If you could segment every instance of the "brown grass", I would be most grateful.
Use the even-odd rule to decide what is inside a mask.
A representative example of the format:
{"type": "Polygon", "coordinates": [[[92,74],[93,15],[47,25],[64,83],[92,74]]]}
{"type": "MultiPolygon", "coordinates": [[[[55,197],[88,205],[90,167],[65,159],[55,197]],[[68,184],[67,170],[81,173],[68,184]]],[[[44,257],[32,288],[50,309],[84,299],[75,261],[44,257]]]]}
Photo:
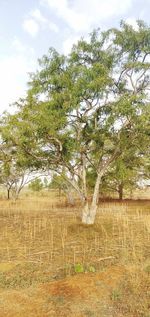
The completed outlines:
{"type": "Polygon", "coordinates": [[[68,206],[65,199],[54,194],[49,197],[34,196],[23,198],[16,202],[0,200],[0,226],[1,232],[0,255],[1,260],[0,269],[0,280],[1,294],[4,304],[1,304],[0,317],[5,316],[9,317],[40,316],[72,316],[112,316],[149,317],[148,297],[150,293],[148,282],[150,271],[150,201],[101,202],[95,225],[89,227],[82,225],[80,219],[79,204],[74,207],[68,206]]]}

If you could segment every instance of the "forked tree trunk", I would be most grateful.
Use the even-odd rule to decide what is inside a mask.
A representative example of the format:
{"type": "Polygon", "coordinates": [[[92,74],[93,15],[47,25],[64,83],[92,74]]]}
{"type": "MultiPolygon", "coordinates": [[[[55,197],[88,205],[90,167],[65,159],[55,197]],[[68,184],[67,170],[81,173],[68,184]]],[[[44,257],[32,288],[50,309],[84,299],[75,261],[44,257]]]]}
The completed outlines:
{"type": "Polygon", "coordinates": [[[102,175],[102,173],[99,173],[96,180],[93,196],[92,201],[90,207],[87,201],[83,209],[82,218],[82,223],[90,225],[90,224],[94,224],[95,220],[96,213],[97,211],[97,207],[99,195],[99,188],[102,175]]]}
{"type": "Polygon", "coordinates": [[[83,209],[82,216],[82,223],[84,224],[91,225],[89,224],[94,224],[95,220],[96,213],[97,209],[97,204],[93,204],[93,201],[89,207],[89,204],[87,202],[86,203],[83,209]]]}
{"type": "Polygon", "coordinates": [[[16,201],[18,198],[21,191],[23,187],[17,188],[17,187],[13,189],[12,192],[13,195],[12,196],[13,201],[16,201]]]}
{"type": "MultiPolygon", "coordinates": [[[[90,224],[94,224],[98,205],[99,191],[100,184],[102,176],[103,176],[109,167],[111,163],[115,160],[118,155],[119,155],[118,148],[116,148],[114,152],[110,158],[106,161],[102,163],[99,164],[99,167],[97,173],[97,177],[94,189],[94,191],[91,205],[89,206],[87,199],[85,199],[85,203],[82,214],[82,223],[90,225],[90,224]]],[[[85,182],[86,180],[86,172],[84,167],[83,172],[83,180],[85,177],[85,182]]],[[[83,166],[85,167],[84,163],[83,166]]]]}

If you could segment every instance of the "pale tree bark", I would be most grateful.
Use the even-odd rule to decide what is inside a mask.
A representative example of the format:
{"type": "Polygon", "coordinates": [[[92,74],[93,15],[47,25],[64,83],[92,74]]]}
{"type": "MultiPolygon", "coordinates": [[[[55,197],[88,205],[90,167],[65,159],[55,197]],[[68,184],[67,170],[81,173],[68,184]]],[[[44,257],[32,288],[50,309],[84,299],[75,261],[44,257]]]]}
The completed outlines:
{"type": "Polygon", "coordinates": [[[17,185],[14,189],[13,187],[12,194],[12,198],[14,201],[18,200],[19,195],[23,187],[17,188],[17,185]]]}
{"type": "Polygon", "coordinates": [[[66,194],[67,195],[68,203],[73,206],[75,205],[74,196],[73,198],[72,192],[68,190],[66,194]]]}
{"type": "Polygon", "coordinates": [[[98,206],[99,194],[99,190],[102,177],[108,169],[111,164],[116,158],[119,154],[119,152],[117,148],[116,149],[110,158],[103,162],[100,162],[97,172],[97,176],[94,189],[92,200],[90,207],[89,206],[87,202],[86,201],[82,212],[82,223],[87,225],[94,224],[95,220],[95,218],[98,206]]]}
{"type": "Polygon", "coordinates": [[[86,158],[84,152],[82,155],[82,180],[83,198],[84,196],[83,203],[84,205],[82,215],[82,223],[87,223],[87,218],[89,214],[89,205],[87,197],[87,189],[86,174],[86,158]]]}
{"type": "Polygon", "coordinates": [[[68,202],[70,205],[74,206],[75,203],[72,191],[67,185],[67,187],[65,186],[64,185],[63,190],[66,195],[68,202]]]}
{"type": "Polygon", "coordinates": [[[82,191],[78,185],[78,183],[74,180],[68,179],[70,178],[65,178],[66,182],[68,182],[74,189],[78,195],[79,199],[80,197],[81,202],[84,202],[84,195],[82,191]]]}
{"type": "Polygon", "coordinates": [[[99,173],[98,173],[94,189],[94,191],[91,204],[90,207],[87,201],[85,204],[85,205],[83,209],[82,218],[82,223],[87,224],[94,224],[96,214],[97,210],[99,194],[99,190],[101,179],[103,175],[103,171],[99,171],[99,173]]]}
{"type": "Polygon", "coordinates": [[[87,203],[87,188],[86,173],[86,157],[84,153],[81,154],[82,162],[82,189],[85,203],[86,201],[87,203]]]}

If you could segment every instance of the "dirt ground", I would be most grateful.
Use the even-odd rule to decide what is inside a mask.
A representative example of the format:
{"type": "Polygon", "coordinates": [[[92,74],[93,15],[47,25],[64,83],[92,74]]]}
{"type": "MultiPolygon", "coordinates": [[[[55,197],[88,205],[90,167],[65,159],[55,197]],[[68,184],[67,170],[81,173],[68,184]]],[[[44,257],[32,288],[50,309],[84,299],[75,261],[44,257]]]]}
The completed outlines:
{"type": "Polygon", "coordinates": [[[28,316],[33,317],[59,317],[57,316],[66,317],[100,316],[123,316],[118,313],[117,315],[112,304],[111,296],[125,274],[125,269],[121,267],[113,267],[101,273],[89,273],[85,274],[81,273],[75,276],[58,281],[53,282],[40,285],[36,288],[31,287],[25,290],[20,291],[14,290],[1,292],[1,301],[3,304],[0,310],[0,317],[24,317],[28,316]]]}
{"type": "Polygon", "coordinates": [[[82,273],[61,280],[43,284],[40,284],[36,287],[32,287],[22,290],[9,290],[0,292],[1,299],[0,314],[1,317],[24,317],[28,316],[33,317],[110,317],[122,317],[126,316],[131,317],[135,317],[139,316],[148,317],[150,306],[148,303],[148,299],[150,296],[149,282],[146,278],[146,275],[142,276],[143,280],[143,285],[140,280],[140,284],[133,289],[134,283],[131,286],[131,279],[136,279],[139,273],[135,274],[134,268],[130,268],[130,270],[120,266],[113,266],[100,273],[82,273]],[[144,297],[142,294],[143,290],[145,293],[144,297]],[[137,304],[133,303],[133,299],[137,304]]]}
{"type": "Polygon", "coordinates": [[[15,203],[11,202],[0,201],[0,228],[1,232],[0,241],[0,317],[150,317],[150,201],[101,202],[95,225],[88,227],[81,225],[77,206],[73,209],[60,202],[56,204],[48,199],[36,197],[30,201],[22,200],[15,203]]]}

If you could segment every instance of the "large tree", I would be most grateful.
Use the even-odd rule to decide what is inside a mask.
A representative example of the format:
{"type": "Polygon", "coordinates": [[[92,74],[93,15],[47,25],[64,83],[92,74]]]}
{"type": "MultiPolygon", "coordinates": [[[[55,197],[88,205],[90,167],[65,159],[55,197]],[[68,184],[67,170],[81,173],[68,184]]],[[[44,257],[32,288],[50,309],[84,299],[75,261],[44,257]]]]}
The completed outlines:
{"type": "Polygon", "coordinates": [[[65,176],[67,180],[79,194],[84,204],[82,215],[82,222],[88,224],[94,224],[96,214],[101,180],[116,159],[121,158],[131,147],[136,156],[144,155],[145,145],[148,141],[149,127],[149,83],[150,29],[142,22],[138,20],[138,29],[134,31],[133,27],[122,22],[119,29],[112,29],[105,32],[94,31],[87,42],[83,38],[74,46],[70,55],[66,57],[57,53],[54,49],[50,49],[48,55],[43,57],[40,61],[40,70],[31,76],[30,86],[26,100],[18,102],[20,110],[15,118],[18,129],[17,141],[24,150],[26,154],[32,157],[32,164],[41,167],[50,168],[65,176]],[[91,203],[88,198],[87,177],[91,169],[96,174],[91,203]]]}

